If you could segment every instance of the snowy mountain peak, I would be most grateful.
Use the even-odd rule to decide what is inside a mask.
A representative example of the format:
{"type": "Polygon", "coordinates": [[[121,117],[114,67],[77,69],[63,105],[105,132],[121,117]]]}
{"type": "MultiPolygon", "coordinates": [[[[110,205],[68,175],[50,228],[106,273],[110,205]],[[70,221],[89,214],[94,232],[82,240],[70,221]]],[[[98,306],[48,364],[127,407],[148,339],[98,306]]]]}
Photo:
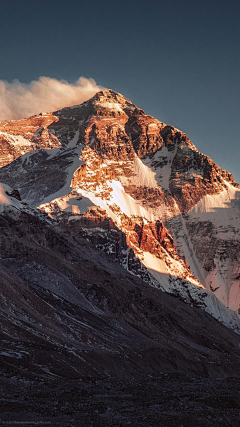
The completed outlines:
{"type": "Polygon", "coordinates": [[[131,101],[121,94],[117,92],[110,89],[106,89],[108,90],[103,90],[96,93],[93,98],[92,98],[87,102],[97,103],[106,102],[106,101],[119,103],[123,105],[133,105],[131,101]]]}
{"type": "Polygon", "coordinates": [[[0,181],[18,190],[22,200],[34,208],[39,207],[63,226],[79,233],[110,255],[134,274],[139,276],[147,282],[187,301],[200,306],[228,325],[232,318],[234,324],[238,324],[237,312],[240,304],[239,279],[240,228],[239,221],[239,188],[231,174],[221,169],[211,159],[199,152],[183,132],[146,114],[123,96],[111,90],[99,92],[87,102],[51,113],[12,123],[0,123],[1,162],[4,167],[0,170],[0,181]],[[236,311],[230,315],[226,306],[236,311]]]}

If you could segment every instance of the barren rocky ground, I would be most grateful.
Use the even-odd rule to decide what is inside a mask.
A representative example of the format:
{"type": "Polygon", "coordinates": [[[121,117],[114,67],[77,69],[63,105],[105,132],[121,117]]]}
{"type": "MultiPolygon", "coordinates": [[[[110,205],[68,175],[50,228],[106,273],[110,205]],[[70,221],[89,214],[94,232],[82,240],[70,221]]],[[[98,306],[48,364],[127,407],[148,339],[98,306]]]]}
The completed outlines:
{"type": "Polygon", "coordinates": [[[239,380],[232,378],[225,379],[221,378],[212,379],[193,376],[182,376],[175,374],[163,374],[156,378],[123,379],[115,378],[104,378],[96,380],[89,378],[74,380],[17,381],[7,378],[3,383],[1,389],[1,402],[0,425],[13,425],[19,423],[23,425],[38,425],[98,427],[113,426],[160,427],[238,427],[240,422],[240,389],[239,380]]]}

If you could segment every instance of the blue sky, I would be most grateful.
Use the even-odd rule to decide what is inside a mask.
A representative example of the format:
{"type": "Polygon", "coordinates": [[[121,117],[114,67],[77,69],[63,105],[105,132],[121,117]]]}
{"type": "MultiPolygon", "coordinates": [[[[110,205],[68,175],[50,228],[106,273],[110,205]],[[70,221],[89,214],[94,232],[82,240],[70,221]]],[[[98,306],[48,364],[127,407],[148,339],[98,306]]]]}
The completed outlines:
{"type": "Polygon", "coordinates": [[[239,118],[240,32],[240,3],[236,1],[152,0],[122,0],[121,2],[105,0],[67,0],[10,0],[1,2],[0,51],[0,80],[12,82],[15,78],[26,84],[42,76],[66,80],[72,84],[81,76],[92,78],[100,85],[120,92],[140,107],[160,120],[171,124],[186,132],[198,149],[208,155],[222,167],[232,172],[236,180],[240,182],[239,160],[240,156],[239,118]]]}

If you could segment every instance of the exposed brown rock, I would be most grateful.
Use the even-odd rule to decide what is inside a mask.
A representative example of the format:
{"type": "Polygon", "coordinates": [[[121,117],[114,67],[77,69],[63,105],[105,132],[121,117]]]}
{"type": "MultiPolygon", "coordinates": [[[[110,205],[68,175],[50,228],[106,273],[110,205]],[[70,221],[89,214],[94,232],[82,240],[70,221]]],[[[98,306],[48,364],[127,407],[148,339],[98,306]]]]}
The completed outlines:
{"type": "Polygon", "coordinates": [[[50,113],[48,114],[42,114],[30,117],[31,118],[20,120],[15,120],[0,122],[0,149],[1,153],[0,162],[0,168],[8,164],[27,152],[35,150],[39,148],[45,148],[49,149],[61,146],[60,143],[53,133],[49,131],[48,127],[54,122],[59,119],[50,113]]]}

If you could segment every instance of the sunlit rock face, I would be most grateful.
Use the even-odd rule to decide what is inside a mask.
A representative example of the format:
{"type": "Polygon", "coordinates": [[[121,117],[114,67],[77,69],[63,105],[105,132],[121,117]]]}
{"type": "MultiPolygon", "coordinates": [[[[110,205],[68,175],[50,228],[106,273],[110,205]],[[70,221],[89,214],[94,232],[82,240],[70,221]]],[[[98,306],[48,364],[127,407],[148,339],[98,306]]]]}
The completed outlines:
{"type": "Polygon", "coordinates": [[[224,318],[215,296],[226,306],[238,312],[240,302],[240,233],[239,186],[234,180],[231,174],[218,167],[211,159],[200,153],[184,133],[174,127],[163,123],[148,115],[120,94],[109,90],[100,92],[83,104],[24,120],[0,123],[0,137],[5,132],[7,136],[2,136],[1,162],[4,167],[0,171],[0,181],[18,190],[23,201],[46,212],[55,220],[89,239],[128,269],[148,282],[187,301],[203,307],[217,318],[224,318]]]}
{"type": "Polygon", "coordinates": [[[28,152],[41,148],[49,148],[49,149],[60,146],[58,139],[54,135],[48,128],[50,124],[59,119],[50,113],[42,114],[31,117],[29,119],[5,121],[0,123],[0,150],[1,154],[0,159],[0,167],[2,167],[28,152]]]}

